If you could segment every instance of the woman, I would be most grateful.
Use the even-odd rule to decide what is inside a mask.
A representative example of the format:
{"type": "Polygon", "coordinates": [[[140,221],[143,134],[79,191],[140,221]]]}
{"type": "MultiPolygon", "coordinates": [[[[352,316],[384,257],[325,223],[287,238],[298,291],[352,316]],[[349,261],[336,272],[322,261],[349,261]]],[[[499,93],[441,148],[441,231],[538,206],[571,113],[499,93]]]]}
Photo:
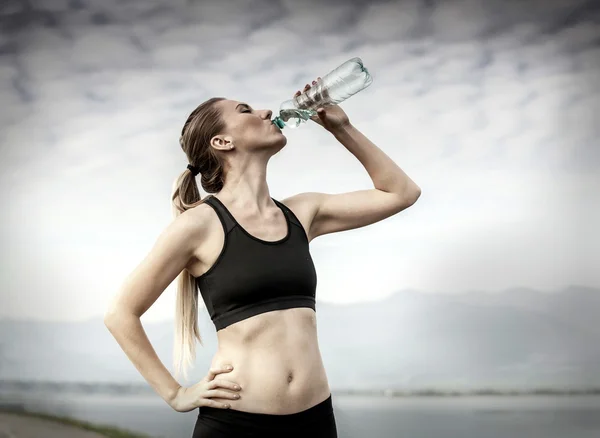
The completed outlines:
{"type": "Polygon", "coordinates": [[[420,195],[420,189],[390,158],[355,128],[339,105],[321,108],[312,119],[327,130],[363,164],[373,181],[374,189],[339,194],[301,193],[279,202],[270,197],[266,174],[268,160],[286,145],[287,139],[271,120],[271,110],[254,110],[245,103],[214,97],[202,104],[191,113],[182,130],[181,145],[190,163],[177,182],[173,196],[176,218],[162,233],[147,256],[126,280],[105,318],[105,323],[136,368],[163,399],[176,411],[185,412],[200,408],[193,436],[199,438],[242,437],[337,437],[330,389],[318,346],[315,305],[316,273],[309,251],[309,242],[320,235],[361,227],[385,219],[412,205],[420,195]],[[198,287],[217,331],[218,348],[208,373],[201,381],[189,387],[181,386],[160,361],[143,330],[140,317],[177,276],[175,377],[194,361],[195,338],[202,344],[197,325],[198,287]],[[199,173],[204,191],[212,194],[202,200],[194,177],[199,173]]]}

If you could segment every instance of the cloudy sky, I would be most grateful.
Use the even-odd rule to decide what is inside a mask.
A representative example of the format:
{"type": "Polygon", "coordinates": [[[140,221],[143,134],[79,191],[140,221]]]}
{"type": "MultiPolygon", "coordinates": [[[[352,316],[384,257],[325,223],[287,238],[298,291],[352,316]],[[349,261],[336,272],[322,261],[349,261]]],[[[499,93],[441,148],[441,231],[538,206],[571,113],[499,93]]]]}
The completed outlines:
{"type": "MultiPolygon", "coordinates": [[[[126,276],[142,259],[171,220],[170,186],[188,162],[178,143],[179,132],[190,111],[209,97],[221,96],[275,111],[301,87],[353,57],[360,57],[374,77],[373,85],[342,104],[354,125],[393,158],[423,190],[418,203],[390,219],[362,229],[320,237],[310,244],[318,275],[318,299],[346,303],[378,299],[404,288],[450,293],[524,286],[550,291],[574,284],[599,287],[600,232],[600,9],[597,2],[581,0],[486,1],[482,0],[329,1],[247,0],[230,1],[136,0],[3,0],[0,13],[0,195],[3,208],[0,218],[0,316],[28,317],[47,320],[79,320],[101,315],[126,276]]],[[[284,130],[289,144],[269,162],[268,179],[272,197],[279,199],[307,190],[336,193],[373,187],[361,164],[322,127],[312,123],[295,130],[284,130]]],[[[175,290],[174,282],[143,318],[156,321],[173,317],[175,290]]]]}

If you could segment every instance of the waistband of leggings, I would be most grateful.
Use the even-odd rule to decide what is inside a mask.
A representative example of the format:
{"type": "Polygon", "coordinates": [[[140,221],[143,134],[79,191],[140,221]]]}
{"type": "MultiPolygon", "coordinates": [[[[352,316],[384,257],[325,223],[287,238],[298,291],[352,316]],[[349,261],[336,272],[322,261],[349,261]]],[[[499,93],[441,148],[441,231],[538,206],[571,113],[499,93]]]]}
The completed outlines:
{"type": "Polygon", "coordinates": [[[236,409],[224,409],[212,407],[199,407],[199,416],[212,418],[219,421],[231,422],[237,425],[260,426],[270,427],[274,426],[283,425],[303,424],[314,421],[325,416],[329,415],[333,412],[332,395],[330,394],[328,398],[314,406],[300,412],[289,414],[274,414],[256,413],[234,410],[236,409]]]}

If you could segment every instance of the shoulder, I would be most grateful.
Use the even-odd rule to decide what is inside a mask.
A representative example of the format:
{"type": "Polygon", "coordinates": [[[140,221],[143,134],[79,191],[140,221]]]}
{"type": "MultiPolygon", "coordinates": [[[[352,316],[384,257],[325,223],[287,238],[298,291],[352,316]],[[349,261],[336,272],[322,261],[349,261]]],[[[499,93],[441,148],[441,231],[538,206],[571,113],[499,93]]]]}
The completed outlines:
{"type": "Polygon", "coordinates": [[[303,192],[286,198],[280,201],[285,205],[296,213],[296,210],[302,214],[308,214],[312,213],[314,215],[318,209],[323,194],[316,192],[303,192]]]}
{"type": "Polygon", "coordinates": [[[282,199],[280,202],[286,206],[298,218],[305,230],[310,242],[314,237],[311,231],[313,221],[318,211],[322,194],[317,192],[304,192],[282,199]]]}
{"type": "Polygon", "coordinates": [[[191,273],[190,269],[201,257],[202,250],[210,240],[210,237],[215,231],[219,225],[219,220],[213,208],[204,202],[187,210],[175,217],[163,233],[161,238],[164,242],[168,241],[174,250],[188,258],[185,267],[191,273]]]}
{"type": "Polygon", "coordinates": [[[176,234],[180,240],[187,240],[194,245],[197,245],[210,230],[213,225],[215,218],[215,213],[211,206],[205,203],[201,203],[195,207],[190,208],[173,219],[165,231],[171,234],[176,234]]]}

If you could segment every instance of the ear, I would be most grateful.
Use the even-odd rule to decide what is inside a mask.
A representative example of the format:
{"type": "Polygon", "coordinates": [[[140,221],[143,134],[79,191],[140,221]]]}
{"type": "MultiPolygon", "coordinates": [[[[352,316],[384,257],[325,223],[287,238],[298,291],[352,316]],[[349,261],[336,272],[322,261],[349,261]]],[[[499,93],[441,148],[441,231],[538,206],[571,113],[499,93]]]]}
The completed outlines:
{"type": "Polygon", "coordinates": [[[210,145],[214,148],[218,150],[227,150],[231,149],[233,145],[232,142],[232,138],[229,136],[217,135],[212,138],[210,142],[210,145]]]}

